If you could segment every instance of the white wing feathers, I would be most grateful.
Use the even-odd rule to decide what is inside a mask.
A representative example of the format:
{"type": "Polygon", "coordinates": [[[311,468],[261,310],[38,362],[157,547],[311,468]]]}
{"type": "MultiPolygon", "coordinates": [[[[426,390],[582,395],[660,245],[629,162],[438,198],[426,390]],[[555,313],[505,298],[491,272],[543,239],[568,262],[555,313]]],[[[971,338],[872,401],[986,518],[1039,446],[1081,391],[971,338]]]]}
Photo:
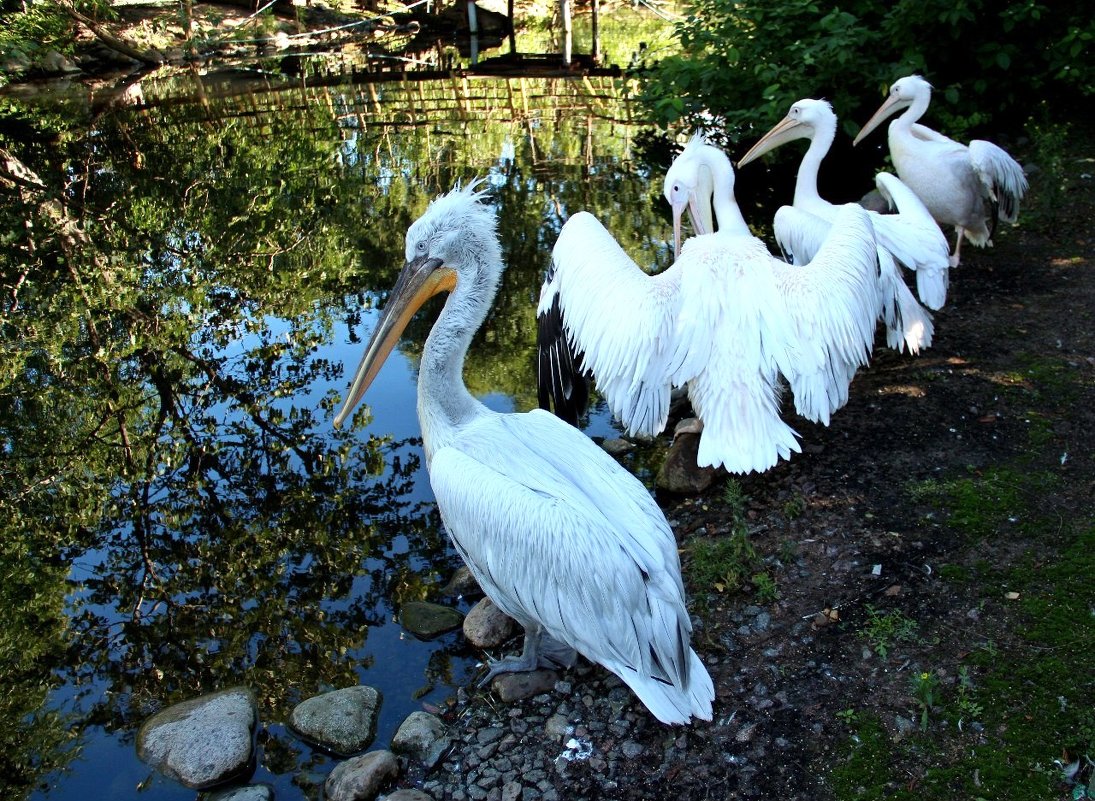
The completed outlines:
{"type": "Polygon", "coordinates": [[[794,324],[770,267],[777,262],[756,237],[717,234],[692,238],[685,243],[679,262],[688,264],[681,277],[681,308],[677,329],[677,346],[672,365],[673,384],[687,384],[694,411],[703,423],[698,452],[699,466],[723,466],[731,472],[763,471],[800,450],[796,432],[779,417],[778,371],[789,372],[801,361],[793,341],[794,324]]]}
{"type": "Polygon", "coordinates": [[[502,610],[529,628],[541,626],[549,636],[618,674],[660,721],[685,724],[693,716],[709,720],[714,691],[710,678],[689,645],[691,627],[685,606],[675,539],[661,512],[642,484],[580,432],[547,413],[537,409],[525,415],[485,415],[466,428],[450,446],[438,450],[431,465],[431,481],[446,528],[485,591],[502,610]]]}
{"type": "Polygon", "coordinates": [[[794,394],[796,409],[803,417],[828,424],[831,412],[847,402],[848,385],[859,366],[867,363],[873,345],[875,324],[881,307],[877,254],[873,230],[867,212],[852,203],[841,208],[824,243],[810,262],[793,267],[771,259],[776,278],[794,323],[795,362],[789,371],[782,368],[794,394]]]}
{"type": "Polygon", "coordinates": [[[919,197],[906,185],[895,176],[883,172],[876,175],[876,186],[887,200],[899,213],[891,215],[877,215],[872,218],[880,245],[888,250],[897,261],[916,273],[918,294],[922,302],[932,309],[941,309],[945,303],[949,279],[949,249],[945,236],[919,197]]]}
{"type": "Polygon", "coordinates": [[[803,264],[811,260],[820,249],[831,228],[831,221],[793,206],[782,206],[776,212],[773,219],[773,232],[777,244],[790,263],[803,264]]]}
{"type": "Polygon", "coordinates": [[[894,259],[889,251],[879,245],[877,252],[880,269],[882,312],[881,316],[886,330],[887,346],[899,352],[904,348],[914,355],[919,353],[920,349],[931,347],[934,327],[930,313],[917,302],[903,281],[894,259]]]}
{"type": "Polygon", "coordinates": [[[969,156],[972,167],[984,187],[987,194],[998,206],[998,218],[1007,222],[1015,222],[1018,214],[1019,202],[1028,186],[1022,167],[1003,149],[990,142],[983,140],[972,140],[969,145],[969,156]]]}
{"type": "Polygon", "coordinates": [[[677,290],[678,272],[672,268],[652,277],[644,272],[631,260],[601,223],[589,213],[579,212],[565,223],[553,251],[553,274],[542,290],[537,314],[545,313],[557,295],[568,338],[575,352],[580,352],[613,413],[628,428],[628,433],[652,435],[663,430],[668,415],[670,387],[665,366],[679,297],[677,290]]]}

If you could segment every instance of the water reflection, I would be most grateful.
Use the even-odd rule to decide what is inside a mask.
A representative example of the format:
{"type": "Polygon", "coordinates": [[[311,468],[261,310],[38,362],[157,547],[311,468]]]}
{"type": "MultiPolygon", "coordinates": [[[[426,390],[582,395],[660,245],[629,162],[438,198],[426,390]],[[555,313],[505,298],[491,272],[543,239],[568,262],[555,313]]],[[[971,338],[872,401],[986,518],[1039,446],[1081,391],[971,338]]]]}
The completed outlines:
{"type": "MultiPolygon", "coordinates": [[[[132,753],[136,728],[152,711],[217,688],[247,683],[259,698],[264,725],[258,779],[275,784],[278,798],[315,797],[332,761],[297,742],[281,725],[296,702],[321,690],[363,682],[379,687],[386,696],[376,744],[385,746],[398,723],[423,700],[436,702],[467,681],[473,658],[455,634],[426,645],[409,638],[392,621],[402,601],[436,598],[457,562],[439,524],[421,461],[414,410],[414,370],[432,315],[416,320],[348,432],[331,429],[332,411],[403,258],[403,233],[434,196],[477,175],[489,175],[508,269],[497,304],[472,347],[465,374],[469,388],[500,410],[534,406],[534,305],[550,250],[563,220],[578,208],[598,214],[640,264],[665,265],[667,215],[639,163],[621,86],[609,81],[511,80],[279,89],[185,103],[156,101],[158,87],[145,86],[140,107],[94,111],[82,102],[7,107],[29,135],[3,142],[0,223],[3,275],[0,506],[3,510],[0,601],[10,617],[0,642],[9,689],[0,702],[13,727],[1,733],[4,773],[20,792],[38,786],[37,798],[74,798],[94,785],[96,798],[127,797],[148,774],[132,753]]],[[[162,799],[194,795],[153,776],[144,796],[162,799]]]]}

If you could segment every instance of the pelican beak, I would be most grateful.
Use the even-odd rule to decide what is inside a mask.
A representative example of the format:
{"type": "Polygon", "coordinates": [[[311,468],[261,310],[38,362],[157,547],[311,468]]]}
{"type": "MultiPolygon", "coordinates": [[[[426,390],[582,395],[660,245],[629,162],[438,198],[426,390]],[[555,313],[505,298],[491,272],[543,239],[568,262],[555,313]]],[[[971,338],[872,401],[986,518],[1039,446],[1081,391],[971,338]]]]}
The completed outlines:
{"type": "Polygon", "coordinates": [[[736,163],[739,168],[768,152],[788,142],[810,136],[805,126],[798,120],[788,116],[778,123],[754,144],[752,148],[736,163]]]}
{"type": "Polygon", "coordinates": [[[704,221],[704,216],[701,212],[700,203],[695,190],[688,194],[688,209],[689,217],[696,235],[703,235],[714,232],[707,230],[707,226],[704,221]]]}
{"type": "Polygon", "coordinates": [[[862,128],[853,141],[853,146],[857,145],[864,138],[888,117],[909,103],[891,94],[862,128]]]}
{"type": "Polygon", "coordinates": [[[441,259],[422,256],[406,263],[399,276],[369,341],[343,406],[334,420],[334,427],[339,428],[364,395],[416,311],[431,297],[443,291],[450,291],[456,286],[456,272],[444,265],[441,259]]]}
{"type": "Polygon", "coordinates": [[[673,215],[674,251],[674,260],[679,259],[681,248],[681,221],[686,209],[696,235],[712,233],[706,230],[707,226],[704,224],[695,190],[694,189],[676,199],[671,204],[673,215]]]}
{"type": "Polygon", "coordinates": [[[679,258],[681,247],[681,220],[686,207],[692,206],[691,198],[690,194],[683,198],[672,201],[674,245],[674,258],[675,262],[679,258]]]}

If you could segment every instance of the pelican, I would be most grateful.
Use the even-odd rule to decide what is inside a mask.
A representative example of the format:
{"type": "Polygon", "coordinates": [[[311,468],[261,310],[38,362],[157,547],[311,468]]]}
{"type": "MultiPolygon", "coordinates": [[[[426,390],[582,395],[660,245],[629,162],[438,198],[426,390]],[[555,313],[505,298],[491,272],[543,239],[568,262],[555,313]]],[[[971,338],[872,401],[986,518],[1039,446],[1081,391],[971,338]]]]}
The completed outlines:
{"type": "MultiPolygon", "coordinates": [[[[802,343],[816,341],[814,357],[782,372],[790,384],[797,412],[807,419],[829,425],[831,414],[847,402],[849,386],[858,368],[866,363],[873,347],[874,321],[882,307],[877,258],[860,249],[868,236],[872,245],[876,236],[870,223],[864,233],[859,207],[834,207],[834,221],[843,220],[853,227],[850,251],[841,255],[839,238],[830,246],[844,268],[843,283],[819,261],[813,261],[831,231],[818,229],[821,239],[811,244],[809,263],[804,256],[802,266],[793,269],[783,261],[770,257],[769,265],[781,294],[788,299],[798,349],[805,347],[802,343]]],[[[668,170],[662,191],[674,212],[674,239],[679,242],[682,211],[687,208],[698,232],[712,230],[711,203],[719,231],[752,238],[733,196],[733,168],[723,152],[707,143],[697,143],[686,149],[668,170]]]]}
{"type": "Polygon", "coordinates": [[[958,266],[963,236],[978,247],[990,246],[997,219],[1015,223],[1018,214],[1019,202],[1028,187],[1022,167],[1001,148],[986,140],[972,140],[967,147],[917,122],[926,111],[930,103],[931,85],[919,75],[903,77],[892,85],[888,97],[855,137],[853,144],[857,144],[888,117],[901,109],[906,110],[889,125],[888,140],[891,156],[899,177],[921,199],[939,225],[953,225],[956,229],[956,243],[949,260],[951,268],[958,266]]]}
{"type": "MultiPolygon", "coordinates": [[[[894,176],[883,172],[876,175],[876,185],[881,194],[898,208],[899,214],[869,213],[878,241],[884,303],[883,316],[886,323],[888,346],[898,350],[905,346],[912,354],[930,345],[933,327],[930,317],[912,296],[898,272],[895,259],[916,272],[920,299],[935,310],[945,304],[949,267],[947,242],[941,231],[919,199],[894,176]]],[[[835,138],[837,118],[830,104],[824,100],[802,99],[793,104],[785,118],[762,137],[738,162],[739,168],[775,148],[800,138],[807,138],[810,143],[798,169],[792,206],[780,208],[775,218],[774,232],[780,247],[796,261],[808,260],[830,228],[839,208],[821,197],[817,186],[819,167],[835,138]]]]}
{"type": "Polygon", "coordinates": [[[433,294],[450,293],[425,343],[420,364],[417,407],[427,467],[441,517],[458,552],[493,603],[525,627],[523,654],[494,662],[484,682],[498,673],[527,670],[559,660],[558,654],[578,652],[619,676],[658,719],[671,725],[711,719],[714,691],[710,676],[689,644],[691,632],[675,539],[663,513],[640,482],[578,430],[543,410],[504,414],[490,410],[468,392],[461,375],[470,340],[491,307],[503,268],[494,215],[473,183],[437,198],[406,232],[406,262],[370,340],[335,425],[340,426],[361,399],[416,310],[433,294]]]}
{"type": "Polygon", "coordinates": [[[673,265],[657,275],[648,275],[628,257],[613,237],[592,215],[580,211],[565,223],[553,251],[552,263],[539,297],[541,386],[563,394],[571,385],[564,371],[571,363],[592,374],[610,409],[630,434],[655,435],[666,427],[671,387],[684,385],[702,426],[696,463],[740,473],[761,472],[801,450],[796,432],[780,418],[779,372],[799,382],[803,403],[827,407],[811,419],[828,414],[828,377],[834,352],[849,362],[864,363],[874,332],[874,316],[860,309],[875,304],[877,273],[871,225],[863,209],[848,207],[839,218],[845,225],[834,232],[807,268],[785,277],[786,264],[774,258],[761,241],[751,235],[733,197],[733,170],[725,155],[696,136],[667,173],[664,187],[674,211],[674,237],[679,242],[681,214],[696,196],[706,160],[720,160],[725,169],[712,172],[720,231],[689,238],[673,265]]]}

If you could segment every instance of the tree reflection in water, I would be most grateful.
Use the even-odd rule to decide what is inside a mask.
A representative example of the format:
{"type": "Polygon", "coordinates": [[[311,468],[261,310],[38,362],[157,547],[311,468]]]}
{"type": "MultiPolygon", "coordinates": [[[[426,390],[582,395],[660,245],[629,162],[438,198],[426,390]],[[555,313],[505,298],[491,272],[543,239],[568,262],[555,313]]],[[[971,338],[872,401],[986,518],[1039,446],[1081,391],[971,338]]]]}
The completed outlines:
{"type": "MultiPolygon", "coordinates": [[[[0,140],[0,248],[3,252],[0,526],[0,600],[11,621],[0,634],[3,689],[3,772],[18,789],[53,783],[49,797],[66,797],[59,771],[89,740],[92,725],[129,744],[142,720],[158,708],[221,687],[245,683],[256,691],[266,723],[261,770],[318,797],[308,772],[329,770],[328,760],[295,741],[279,726],[297,701],[325,689],[367,682],[393,654],[369,640],[408,598],[435,598],[457,563],[435,512],[414,434],[413,404],[403,403],[402,420],[359,418],[349,432],[335,432],[329,422],[372,312],[401,264],[403,232],[434,195],[478,174],[490,174],[509,268],[497,305],[474,346],[467,367],[468,387],[509,409],[534,405],[534,304],[555,235],[568,214],[586,208],[604,219],[641,264],[665,263],[664,214],[632,153],[634,129],[625,123],[618,88],[606,81],[592,95],[577,82],[484,82],[485,105],[446,86],[386,87],[379,105],[358,88],[288,89],[186,105],[167,103],[90,114],[81,104],[4,108],[31,136],[0,140]],[[516,157],[499,161],[509,141],[516,157]]],[[[420,647],[427,669],[383,690],[389,729],[417,706],[416,691],[433,684],[438,699],[466,680],[470,655],[456,635],[420,647]]],[[[410,328],[402,350],[413,368],[431,318],[427,314],[410,328]]]]}

